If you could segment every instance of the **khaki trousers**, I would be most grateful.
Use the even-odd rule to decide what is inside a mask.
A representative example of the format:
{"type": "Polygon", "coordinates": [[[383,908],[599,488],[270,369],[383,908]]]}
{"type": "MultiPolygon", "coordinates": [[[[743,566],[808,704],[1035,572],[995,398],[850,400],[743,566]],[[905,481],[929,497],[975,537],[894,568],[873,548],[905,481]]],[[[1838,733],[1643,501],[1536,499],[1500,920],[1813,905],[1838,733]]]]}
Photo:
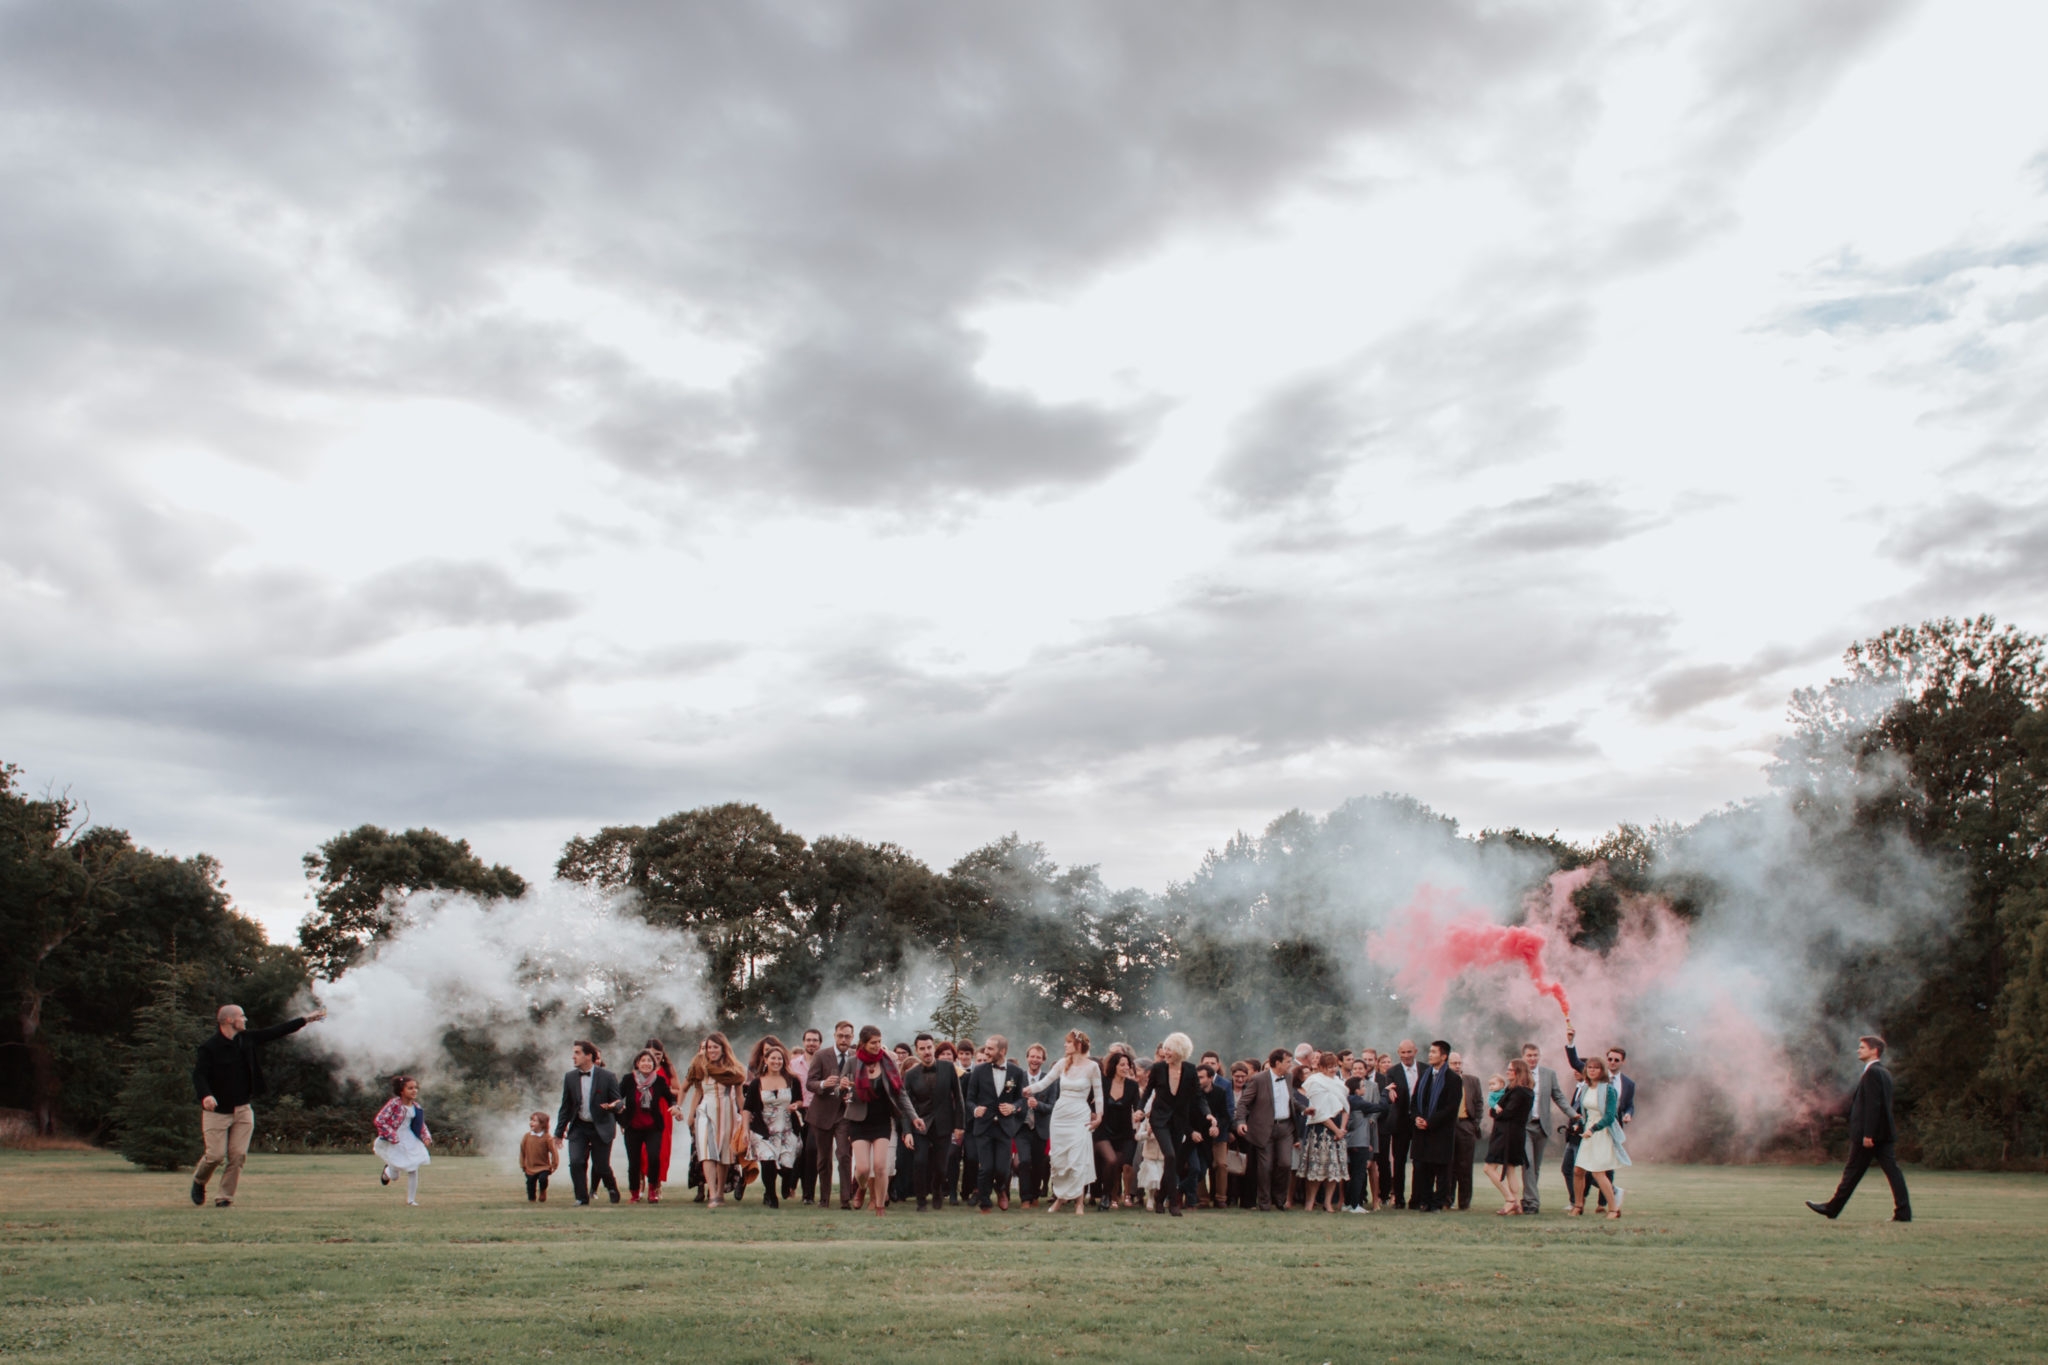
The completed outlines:
{"type": "Polygon", "coordinates": [[[193,1174],[194,1181],[204,1187],[214,1172],[225,1164],[220,1186],[220,1196],[232,1199],[236,1193],[240,1174],[246,1161],[253,1132],[253,1108],[247,1104],[235,1108],[232,1113],[202,1110],[203,1155],[193,1174]]]}

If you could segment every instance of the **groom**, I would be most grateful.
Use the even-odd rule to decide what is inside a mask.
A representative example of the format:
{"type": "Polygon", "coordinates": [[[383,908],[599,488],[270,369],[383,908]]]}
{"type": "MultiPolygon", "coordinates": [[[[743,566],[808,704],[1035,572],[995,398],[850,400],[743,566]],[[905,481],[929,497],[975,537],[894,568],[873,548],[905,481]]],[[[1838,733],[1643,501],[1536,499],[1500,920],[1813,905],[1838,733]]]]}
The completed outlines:
{"type": "Polygon", "coordinates": [[[972,1068],[963,1098],[970,1117],[969,1131],[979,1165],[977,1185],[978,1206],[984,1215],[991,1211],[991,1185],[1002,1190],[1000,1205],[1007,1212],[1012,1165],[1010,1148],[1024,1124],[1026,1075],[1021,1067],[1007,1061],[1007,1038],[994,1034],[985,1041],[988,1059],[972,1068]]]}

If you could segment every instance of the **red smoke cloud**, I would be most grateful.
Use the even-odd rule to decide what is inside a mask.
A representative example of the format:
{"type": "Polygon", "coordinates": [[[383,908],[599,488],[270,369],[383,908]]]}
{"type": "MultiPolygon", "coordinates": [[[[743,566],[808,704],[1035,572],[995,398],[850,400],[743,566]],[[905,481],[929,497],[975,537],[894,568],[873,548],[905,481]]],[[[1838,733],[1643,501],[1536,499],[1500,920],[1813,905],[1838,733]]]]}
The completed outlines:
{"type": "Polygon", "coordinates": [[[1391,922],[1386,932],[1368,935],[1368,951],[1376,961],[1395,966],[1394,986],[1413,1000],[1421,1014],[1432,1017],[1439,1014],[1447,991],[1454,980],[1476,969],[1513,963],[1521,964],[1537,992],[1556,1001],[1568,1018],[1572,1008],[1565,986],[1548,975],[1542,959],[1551,939],[1547,929],[1538,925],[1509,926],[1496,923],[1482,910],[1461,904],[1455,895],[1426,886],[1419,889],[1414,901],[1391,922]]]}

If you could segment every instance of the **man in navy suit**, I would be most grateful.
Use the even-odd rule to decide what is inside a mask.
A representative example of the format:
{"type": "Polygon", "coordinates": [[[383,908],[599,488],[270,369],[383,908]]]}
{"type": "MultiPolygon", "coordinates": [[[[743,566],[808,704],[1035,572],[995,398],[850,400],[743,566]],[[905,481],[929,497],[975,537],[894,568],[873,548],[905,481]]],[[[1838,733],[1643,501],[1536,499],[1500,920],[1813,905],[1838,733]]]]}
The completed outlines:
{"type": "Polygon", "coordinates": [[[978,1163],[977,1203],[984,1215],[992,1209],[991,1190],[1000,1188],[1000,1206],[1007,1212],[1012,1165],[1012,1147],[1024,1125],[1026,1076],[1023,1068],[1007,1061],[1007,1038],[994,1034],[985,1041],[989,1059],[975,1066],[967,1083],[964,1101],[969,1114],[969,1141],[975,1145],[978,1163]]]}
{"type": "Polygon", "coordinates": [[[1426,1066],[1416,1082],[1412,1111],[1414,1133],[1409,1153],[1415,1164],[1414,1186],[1409,1199],[1410,1210],[1436,1212],[1448,1208],[1452,1201],[1451,1168],[1455,1153],[1455,1126],[1462,1095],[1461,1078],[1450,1070],[1448,1060],[1451,1049],[1447,1041],[1439,1040],[1430,1043],[1426,1066]]]}
{"type": "Polygon", "coordinates": [[[1894,1154],[1893,1080],[1881,1060],[1886,1043],[1878,1036],[1860,1037],[1857,1052],[1864,1068],[1851,1098],[1849,1120],[1850,1154],[1837,1190],[1825,1204],[1808,1201],[1805,1206],[1832,1220],[1838,1217],[1873,1160],[1885,1173],[1894,1198],[1894,1222],[1911,1222],[1912,1216],[1907,1188],[1894,1154]]]}
{"type": "MultiPolygon", "coordinates": [[[[1617,1045],[1610,1045],[1605,1054],[1606,1069],[1619,1090],[1618,1121],[1626,1128],[1632,1121],[1635,1105],[1636,1086],[1634,1080],[1622,1073],[1627,1055],[1625,1049],[1617,1045]]],[[[1568,1060],[1574,1071],[1583,1074],[1583,1063],[1572,1044],[1576,1030],[1568,1025],[1566,1033],[1568,1060]]],[[[1615,1184],[1617,1210],[1625,1204],[1625,1189],[1615,1184]]],[[[1606,1208],[1606,1196],[1601,1192],[1597,1206],[1606,1208]]],[[[1612,1184],[1615,1172],[1606,1172],[1612,1184]]]]}

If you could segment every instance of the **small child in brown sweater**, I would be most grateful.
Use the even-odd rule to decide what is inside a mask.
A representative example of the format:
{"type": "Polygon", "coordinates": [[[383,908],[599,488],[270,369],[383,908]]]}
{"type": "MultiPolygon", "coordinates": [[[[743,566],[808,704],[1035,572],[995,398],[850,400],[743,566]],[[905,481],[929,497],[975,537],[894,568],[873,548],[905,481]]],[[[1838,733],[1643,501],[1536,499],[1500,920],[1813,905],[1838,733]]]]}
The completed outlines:
{"type": "Polygon", "coordinates": [[[547,1114],[536,1110],[529,1118],[529,1133],[522,1138],[520,1153],[521,1166],[526,1178],[528,1201],[545,1202],[550,1174],[558,1168],[559,1156],[555,1143],[549,1134],[547,1114]]]}

